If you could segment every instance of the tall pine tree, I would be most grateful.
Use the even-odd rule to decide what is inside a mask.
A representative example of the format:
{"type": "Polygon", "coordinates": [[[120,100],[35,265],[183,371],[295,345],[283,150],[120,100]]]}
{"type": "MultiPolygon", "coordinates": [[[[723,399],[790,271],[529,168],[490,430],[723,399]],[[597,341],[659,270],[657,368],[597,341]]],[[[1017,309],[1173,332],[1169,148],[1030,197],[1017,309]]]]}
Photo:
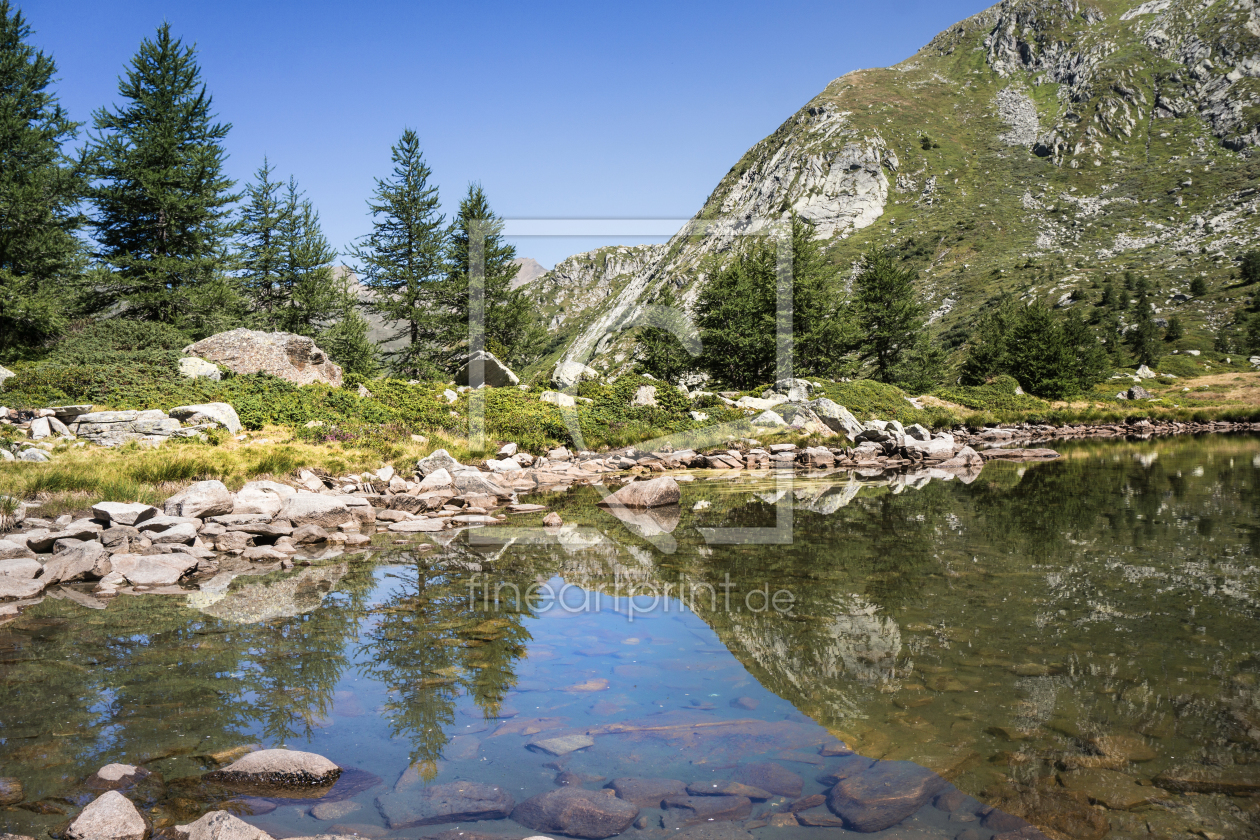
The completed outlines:
{"type": "Polygon", "coordinates": [[[511,366],[521,366],[536,360],[545,338],[535,307],[522,290],[512,290],[511,284],[518,271],[515,248],[504,241],[502,220],[494,214],[480,184],[471,184],[448,233],[447,275],[441,289],[441,305],[448,318],[442,339],[445,367],[449,373],[461,366],[479,329],[481,346],[511,366]]]}
{"type": "Polygon", "coordinates": [[[54,60],[26,43],[31,31],[20,12],[6,0],[0,0],[0,351],[37,344],[61,333],[73,303],[72,295],[85,263],[85,251],[74,233],[82,221],[76,208],[83,185],[78,173],[63,152],[63,145],[75,137],[78,126],[67,117],[50,88],[55,72],[54,60]]]}
{"type": "Polygon", "coordinates": [[[113,269],[103,289],[104,304],[122,304],[129,316],[164,321],[203,335],[231,326],[240,316],[228,243],[233,233],[230,209],[239,196],[231,192],[235,184],[223,171],[226,155],[222,143],[232,126],[217,122],[192,47],[185,47],[164,22],[153,39],[144,40],[118,87],[124,104],[94,113],[95,133],[88,153],[95,182],[89,194],[95,209],[92,220],[101,259],[113,269]]]}
{"type": "Polygon", "coordinates": [[[286,208],[281,194],[284,184],[271,178],[274,169],[265,158],[263,163],[255,173],[255,181],[245,187],[246,203],[242,210],[239,233],[240,237],[241,287],[251,309],[252,320],[256,325],[273,330],[277,328],[278,314],[283,305],[280,293],[285,248],[282,239],[281,225],[286,208]]]}
{"type": "Polygon", "coordinates": [[[1144,278],[1136,282],[1137,295],[1133,309],[1134,323],[1127,335],[1127,340],[1138,365],[1156,366],[1160,355],[1158,329],[1154,321],[1148,281],[1144,278]]]}
{"type": "Polygon", "coordinates": [[[424,161],[417,134],[408,128],[392,150],[393,173],[386,179],[378,179],[369,207],[373,220],[373,230],[351,250],[363,284],[373,295],[369,307],[394,325],[396,331],[387,341],[401,341],[401,347],[386,352],[394,372],[417,379],[439,373],[433,359],[441,345],[444,318],[438,308],[438,284],[446,275],[444,218],[439,212],[438,188],[430,183],[431,171],[424,161]]]}
{"type": "Polygon", "coordinates": [[[913,273],[899,265],[892,251],[874,248],[866,254],[862,268],[855,282],[853,310],[860,337],[859,344],[862,357],[874,364],[874,378],[883,382],[894,382],[905,354],[918,343],[925,321],[923,311],[916,298],[913,273]]]}

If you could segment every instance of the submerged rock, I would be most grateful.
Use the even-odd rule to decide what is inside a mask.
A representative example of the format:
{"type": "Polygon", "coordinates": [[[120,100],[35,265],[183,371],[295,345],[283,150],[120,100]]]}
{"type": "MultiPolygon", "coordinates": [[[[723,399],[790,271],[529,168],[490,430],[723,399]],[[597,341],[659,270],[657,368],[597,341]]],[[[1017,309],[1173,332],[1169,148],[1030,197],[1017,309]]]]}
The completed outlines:
{"type": "Polygon", "coordinates": [[[533,830],[560,833],[589,840],[602,840],[625,831],[639,814],[639,807],[628,801],[599,792],[572,787],[563,787],[530,798],[516,807],[511,814],[513,820],[533,830]]]}
{"type": "Polygon", "coordinates": [[[660,808],[663,800],[669,797],[685,795],[687,787],[685,783],[679,780],[665,779],[650,779],[622,778],[613,780],[607,787],[615,792],[616,796],[633,803],[642,808],[660,808]]]}
{"type": "Polygon", "coordinates": [[[326,758],[313,753],[283,749],[268,749],[249,753],[220,770],[205,774],[204,779],[238,790],[268,789],[287,790],[331,786],[341,774],[342,769],[326,758]]]}
{"type": "Polygon", "coordinates": [[[8,777],[0,777],[0,806],[5,805],[12,805],[22,801],[24,798],[24,790],[20,781],[14,778],[8,777]]]}
{"type": "Polygon", "coordinates": [[[742,820],[750,816],[752,805],[751,800],[743,796],[721,795],[705,795],[703,796],[672,796],[663,800],[663,807],[670,812],[670,820],[680,816],[683,824],[692,824],[713,821],[729,821],[742,820]]]}
{"type": "Polygon", "coordinates": [[[761,789],[777,795],[792,797],[799,797],[803,789],[803,778],[774,762],[763,762],[743,765],[732,774],[735,781],[761,789]]]}
{"type": "Polygon", "coordinates": [[[421,787],[411,784],[406,773],[395,789],[377,798],[377,806],[390,829],[396,829],[463,821],[503,819],[513,812],[514,798],[500,786],[465,781],[421,787]]]}
{"type": "Polygon", "coordinates": [[[948,784],[932,771],[911,762],[901,761],[879,761],[871,768],[840,780],[828,793],[827,804],[829,809],[844,820],[846,828],[867,833],[884,830],[900,823],[918,811],[948,784]]]}
{"type": "Polygon", "coordinates": [[[103,794],[85,807],[81,813],[70,823],[65,836],[71,840],[144,840],[148,833],[148,825],[144,817],[126,797],[116,791],[110,791],[103,794]]]}

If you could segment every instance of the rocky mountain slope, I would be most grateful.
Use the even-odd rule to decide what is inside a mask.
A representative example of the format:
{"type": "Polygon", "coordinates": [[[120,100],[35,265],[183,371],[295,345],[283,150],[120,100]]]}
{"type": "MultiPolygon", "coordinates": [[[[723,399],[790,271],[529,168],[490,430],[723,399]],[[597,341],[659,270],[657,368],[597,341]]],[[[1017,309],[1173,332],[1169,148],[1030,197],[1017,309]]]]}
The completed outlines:
{"type": "Polygon", "coordinates": [[[1161,317],[1176,313],[1187,327],[1185,347],[1211,347],[1210,335],[1251,293],[1234,281],[1238,259],[1257,240],[1257,147],[1260,143],[1260,13],[1254,0],[1007,0],[944,31],[908,60],[891,68],[856,71],[835,80],[734,165],[687,227],[664,246],[604,249],[568,259],[530,286],[555,329],[572,333],[562,357],[614,370],[627,364],[635,315],[670,282],[689,304],[700,287],[699,259],[709,252],[728,252],[743,234],[764,234],[794,211],[813,222],[832,259],[847,275],[867,247],[892,245],[920,274],[920,292],[939,337],[959,349],[978,310],[1003,293],[1085,308],[1102,280],[1130,271],[1149,278],[1157,290],[1161,317]],[[1190,281],[1200,275],[1208,281],[1209,294],[1188,300],[1190,281]]]}

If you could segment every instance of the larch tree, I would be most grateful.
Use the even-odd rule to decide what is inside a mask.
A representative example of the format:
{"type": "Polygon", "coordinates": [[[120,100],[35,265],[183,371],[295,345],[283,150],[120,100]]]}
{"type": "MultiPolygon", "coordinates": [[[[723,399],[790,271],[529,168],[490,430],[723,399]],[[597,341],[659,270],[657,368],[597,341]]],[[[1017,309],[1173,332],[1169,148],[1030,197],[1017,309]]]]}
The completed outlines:
{"type": "Polygon", "coordinates": [[[79,172],[62,150],[75,137],[79,126],[70,120],[50,88],[56,71],[53,59],[26,42],[31,32],[20,11],[0,0],[0,351],[39,344],[60,334],[75,303],[74,294],[86,262],[86,251],[75,234],[82,222],[77,206],[83,186],[79,172]]]}
{"type": "Polygon", "coordinates": [[[120,306],[127,315],[174,324],[203,335],[234,325],[242,316],[229,243],[235,233],[231,210],[239,195],[232,192],[235,182],[226,175],[223,141],[232,126],[217,121],[193,48],[174,37],[164,22],[153,39],[145,39],[118,86],[123,103],[96,111],[88,154],[93,182],[89,194],[93,207],[92,222],[100,259],[112,269],[101,289],[104,305],[120,306]]]}
{"type": "Polygon", "coordinates": [[[438,374],[433,358],[441,348],[444,321],[449,321],[439,309],[438,286],[446,275],[445,252],[445,218],[440,214],[438,188],[429,182],[432,172],[424,161],[417,133],[407,128],[391,151],[393,170],[388,178],[378,180],[369,206],[373,228],[351,251],[364,287],[371,293],[370,308],[394,326],[394,333],[386,341],[402,341],[400,348],[386,352],[394,373],[417,379],[438,374]]]}

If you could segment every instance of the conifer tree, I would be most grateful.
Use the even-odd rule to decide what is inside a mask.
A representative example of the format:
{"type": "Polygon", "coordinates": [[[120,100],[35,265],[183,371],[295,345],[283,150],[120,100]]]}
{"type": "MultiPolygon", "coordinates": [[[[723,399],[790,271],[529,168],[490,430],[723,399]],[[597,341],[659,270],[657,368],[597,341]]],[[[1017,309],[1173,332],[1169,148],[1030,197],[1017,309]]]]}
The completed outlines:
{"type": "Polygon", "coordinates": [[[1158,329],[1154,321],[1148,283],[1144,278],[1137,281],[1135,290],[1137,295],[1133,307],[1134,323],[1127,336],[1128,343],[1138,365],[1154,366],[1159,359],[1158,329]]]}
{"type": "Polygon", "coordinates": [[[239,233],[241,242],[242,290],[251,308],[252,322],[267,329],[277,329],[278,313],[283,304],[280,294],[281,277],[284,260],[284,246],[281,228],[285,207],[281,194],[284,184],[271,178],[274,169],[266,159],[255,173],[255,181],[245,187],[246,204],[242,210],[239,233]]]}
{"type": "Polygon", "coordinates": [[[346,309],[342,288],[334,274],[333,264],[338,256],[322,232],[317,211],[298,188],[295,179],[290,177],[279,217],[278,233],[282,251],[277,295],[280,305],[276,320],[280,330],[313,337],[319,333],[321,326],[346,309]]]}
{"type": "Polygon", "coordinates": [[[403,340],[401,348],[387,352],[394,372],[414,378],[438,375],[433,359],[440,348],[444,320],[438,308],[438,285],[445,275],[445,239],[444,218],[439,212],[438,188],[428,182],[432,172],[424,161],[417,134],[408,128],[392,150],[393,171],[388,179],[378,179],[369,207],[373,220],[373,230],[351,250],[364,286],[374,295],[369,307],[395,325],[395,332],[387,341],[403,340]]]}
{"type": "MultiPolygon", "coordinates": [[[[638,371],[677,385],[680,378],[696,369],[697,361],[692,352],[677,334],[694,334],[695,330],[679,307],[672,283],[666,283],[664,289],[655,297],[647,314],[647,323],[636,336],[635,355],[638,371]]],[[[698,338],[694,343],[694,348],[699,349],[698,338]]]]}
{"type": "Polygon", "coordinates": [[[447,372],[452,372],[462,365],[473,341],[480,341],[480,345],[510,366],[525,365],[537,358],[545,339],[535,307],[522,290],[512,290],[511,284],[518,271],[515,248],[504,241],[502,220],[494,214],[480,184],[471,184],[448,233],[447,275],[441,289],[441,303],[447,317],[442,342],[447,372]]]}
{"type": "Polygon", "coordinates": [[[174,38],[164,22],[153,39],[145,39],[118,87],[124,104],[94,113],[95,133],[88,151],[94,183],[89,195],[95,210],[92,220],[101,259],[113,269],[103,289],[105,304],[123,303],[129,315],[176,324],[202,335],[225,327],[240,318],[239,297],[228,271],[233,267],[227,245],[234,231],[229,211],[239,196],[231,192],[235,183],[223,172],[226,155],[222,142],[232,126],[217,122],[193,48],[174,38]]]}
{"type": "Polygon", "coordinates": [[[82,221],[76,207],[84,183],[62,150],[76,136],[78,125],[69,119],[50,88],[55,72],[54,59],[26,43],[31,31],[19,10],[0,0],[0,351],[40,343],[61,333],[74,302],[72,295],[85,263],[85,252],[75,233],[82,221]]]}
{"type": "Polygon", "coordinates": [[[874,248],[865,255],[863,265],[855,283],[854,315],[860,339],[860,350],[862,357],[874,364],[874,378],[883,382],[894,382],[896,371],[908,349],[914,346],[924,325],[924,313],[916,298],[913,273],[899,265],[892,251],[874,248]]]}

